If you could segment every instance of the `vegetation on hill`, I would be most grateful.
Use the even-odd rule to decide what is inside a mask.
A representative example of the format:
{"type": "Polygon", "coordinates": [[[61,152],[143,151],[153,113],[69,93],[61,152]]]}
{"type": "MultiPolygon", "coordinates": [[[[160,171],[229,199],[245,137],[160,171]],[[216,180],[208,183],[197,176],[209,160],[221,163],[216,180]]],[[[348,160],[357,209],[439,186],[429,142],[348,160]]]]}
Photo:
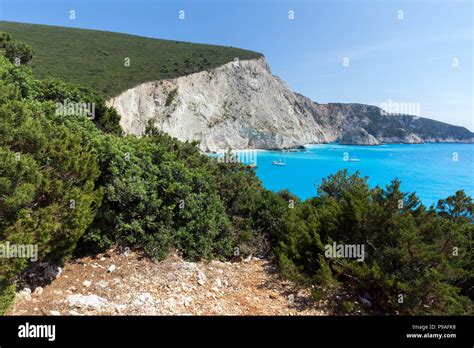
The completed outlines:
{"type": "Polygon", "coordinates": [[[398,115],[400,116],[395,116],[402,124],[424,139],[431,139],[448,138],[460,140],[471,141],[474,137],[474,133],[464,127],[451,125],[446,123],[426,118],[406,115],[398,115]]]}
{"type": "MultiPolygon", "coordinates": [[[[7,57],[0,55],[0,243],[33,244],[39,247],[38,262],[62,263],[78,250],[90,252],[114,244],[142,248],[150,257],[161,258],[176,250],[189,259],[231,259],[257,253],[271,255],[278,261],[284,274],[313,289],[314,296],[333,298],[335,311],[353,314],[355,301],[362,302],[364,313],[409,314],[473,314],[473,260],[471,248],[474,228],[472,199],[460,191],[430,209],[421,205],[415,195],[399,192],[399,183],[395,181],[385,189],[368,187],[366,178],[340,172],[323,181],[315,198],[302,202],[287,191],[276,193],[264,189],[252,168],[238,163],[221,163],[200,153],[195,143],[181,142],[149,126],[144,137],[124,136],[117,129],[117,116],[97,94],[71,84],[49,79],[42,81],[32,78],[29,66],[15,66],[7,57]],[[366,253],[361,261],[327,254],[326,246],[333,243],[364,246],[366,253]],[[64,97],[78,104],[97,103],[97,117],[93,119],[84,114],[57,112],[64,97]]],[[[8,307],[15,293],[15,280],[32,263],[26,259],[1,257],[0,262],[0,314],[8,307]]]]}
{"type": "Polygon", "coordinates": [[[243,60],[258,58],[262,54],[246,50],[230,47],[155,39],[125,34],[102,31],[0,21],[0,30],[10,33],[14,38],[31,46],[36,53],[31,63],[35,77],[41,79],[53,77],[59,78],[66,82],[77,84],[81,86],[93,88],[107,98],[114,96],[141,83],[161,79],[168,79],[214,68],[234,60],[236,58],[243,60]]]}
{"type": "MultiPolygon", "coordinates": [[[[416,116],[400,114],[381,114],[379,107],[358,104],[354,104],[356,118],[364,119],[360,123],[363,128],[377,139],[387,139],[394,138],[403,139],[413,133],[425,141],[441,141],[444,139],[452,141],[468,142],[472,142],[474,138],[474,133],[470,131],[465,127],[452,125],[442,122],[426,118],[416,116]]],[[[332,104],[333,106],[340,107],[341,104],[332,104]]]]}

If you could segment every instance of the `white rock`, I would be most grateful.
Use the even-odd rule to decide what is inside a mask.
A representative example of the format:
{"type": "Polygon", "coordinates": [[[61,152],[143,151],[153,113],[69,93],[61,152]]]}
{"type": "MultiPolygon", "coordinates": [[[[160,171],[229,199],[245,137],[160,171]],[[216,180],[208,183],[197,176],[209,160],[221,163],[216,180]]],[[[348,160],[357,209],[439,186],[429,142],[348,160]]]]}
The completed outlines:
{"type": "Polygon", "coordinates": [[[67,296],[66,300],[70,307],[76,307],[83,308],[96,309],[97,310],[109,305],[109,302],[104,298],[100,297],[96,295],[89,295],[75,294],[67,296]]]}
{"type": "Polygon", "coordinates": [[[203,151],[218,151],[224,149],[267,148],[284,148],[313,143],[336,140],[337,134],[331,133],[333,126],[326,132],[309,113],[305,105],[305,99],[291,91],[282,80],[272,75],[270,69],[263,58],[240,61],[238,66],[234,61],[208,71],[204,71],[168,80],[146,82],[128,90],[109,100],[107,104],[116,108],[121,117],[120,124],[127,134],[142,135],[148,119],[154,119],[157,126],[167,133],[181,140],[198,140],[203,151]],[[174,100],[167,106],[166,101],[172,90],[177,90],[174,100]]]}
{"type": "Polygon", "coordinates": [[[150,294],[146,292],[142,292],[144,293],[140,293],[132,302],[132,306],[137,307],[149,306],[153,306],[155,302],[155,301],[154,297],[150,294]]]}
{"type": "Polygon", "coordinates": [[[185,307],[188,307],[193,299],[192,297],[188,296],[187,296],[183,298],[183,303],[185,307]]]}
{"type": "Polygon", "coordinates": [[[28,301],[31,300],[31,289],[27,288],[22,289],[17,295],[20,298],[28,301]]]}
{"type": "Polygon", "coordinates": [[[206,279],[207,279],[205,275],[202,271],[199,271],[198,276],[198,278],[197,282],[202,286],[206,283],[206,279]]]}
{"type": "Polygon", "coordinates": [[[221,277],[217,277],[215,281],[215,283],[217,287],[217,288],[221,288],[222,286],[222,282],[220,278],[221,277]]]}
{"type": "Polygon", "coordinates": [[[186,261],[182,261],[181,265],[180,266],[183,270],[192,271],[196,269],[197,267],[197,265],[195,263],[186,261]]]}
{"type": "Polygon", "coordinates": [[[121,313],[123,311],[127,308],[127,306],[123,304],[117,304],[115,307],[115,309],[117,313],[121,313]]]}
{"type": "MultiPolygon", "coordinates": [[[[202,151],[221,152],[227,149],[281,149],[301,146],[312,143],[327,143],[338,139],[342,143],[366,145],[375,145],[381,142],[422,142],[421,138],[407,128],[400,125],[407,135],[401,136],[376,137],[366,131],[367,125],[375,126],[371,119],[374,115],[381,114],[382,110],[376,107],[359,104],[319,104],[293,91],[279,78],[272,75],[270,68],[262,57],[257,59],[243,60],[237,63],[230,62],[213,69],[171,79],[145,82],[127,90],[107,101],[107,105],[115,108],[120,116],[120,125],[126,134],[142,135],[149,120],[153,120],[155,125],[163,131],[183,141],[197,140],[202,151]],[[167,100],[173,92],[174,97],[170,104],[167,100]]],[[[445,141],[451,138],[441,137],[445,141]]]]}
{"type": "Polygon", "coordinates": [[[177,302],[175,298],[169,298],[165,300],[163,304],[166,307],[164,308],[173,309],[177,306],[177,302]]]}
{"type": "Polygon", "coordinates": [[[108,288],[109,284],[108,282],[102,280],[98,282],[94,285],[99,288],[104,289],[108,288]]]}
{"type": "Polygon", "coordinates": [[[114,264],[110,266],[107,270],[107,272],[111,273],[112,272],[116,269],[116,267],[114,264]]]}
{"type": "Polygon", "coordinates": [[[59,311],[51,310],[50,313],[50,315],[55,316],[60,316],[60,312],[59,311]]]}
{"type": "Polygon", "coordinates": [[[89,280],[85,280],[82,284],[84,285],[82,286],[89,287],[90,287],[92,283],[93,282],[89,280]]]}
{"type": "Polygon", "coordinates": [[[34,290],[34,294],[37,295],[41,295],[43,293],[43,289],[42,287],[38,287],[34,290]]]}

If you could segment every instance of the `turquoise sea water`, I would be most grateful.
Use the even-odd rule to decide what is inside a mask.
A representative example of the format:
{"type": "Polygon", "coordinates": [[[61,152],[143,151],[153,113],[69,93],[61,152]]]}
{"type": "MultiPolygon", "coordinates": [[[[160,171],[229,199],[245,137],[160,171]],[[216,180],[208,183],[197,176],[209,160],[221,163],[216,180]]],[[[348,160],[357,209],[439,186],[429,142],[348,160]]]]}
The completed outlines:
{"type": "Polygon", "coordinates": [[[402,182],[401,189],[406,192],[415,192],[425,205],[436,203],[438,199],[445,198],[460,189],[464,189],[467,194],[474,197],[474,144],[436,144],[432,143],[418,145],[396,144],[373,146],[348,146],[333,144],[309,145],[306,152],[293,152],[259,151],[257,155],[257,174],[266,188],[275,191],[286,188],[303,199],[316,195],[316,185],[321,184],[321,179],[346,167],[351,172],[359,170],[363,176],[369,176],[369,185],[374,186],[378,185],[383,186],[389,184],[392,179],[397,178],[402,182]],[[280,159],[286,162],[286,166],[276,166],[271,162],[280,159]],[[359,158],[360,162],[343,161],[347,158],[359,158]]]}

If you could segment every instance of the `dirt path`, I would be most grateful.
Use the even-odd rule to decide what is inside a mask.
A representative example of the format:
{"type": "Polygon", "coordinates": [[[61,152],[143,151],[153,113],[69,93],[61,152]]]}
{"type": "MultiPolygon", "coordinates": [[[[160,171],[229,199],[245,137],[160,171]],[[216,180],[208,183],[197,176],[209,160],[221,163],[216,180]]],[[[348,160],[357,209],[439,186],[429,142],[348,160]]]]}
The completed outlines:
{"type": "Polygon", "coordinates": [[[326,315],[324,309],[314,302],[307,290],[299,290],[289,282],[281,279],[275,266],[266,260],[253,258],[240,262],[187,262],[176,256],[172,256],[162,262],[154,262],[135,252],[119,253],[112,250],[95,258],[87,257],[69,262],[50,283],[41,287],[31,286],[19,292],[9,315],[252,315],[326,315]]]}

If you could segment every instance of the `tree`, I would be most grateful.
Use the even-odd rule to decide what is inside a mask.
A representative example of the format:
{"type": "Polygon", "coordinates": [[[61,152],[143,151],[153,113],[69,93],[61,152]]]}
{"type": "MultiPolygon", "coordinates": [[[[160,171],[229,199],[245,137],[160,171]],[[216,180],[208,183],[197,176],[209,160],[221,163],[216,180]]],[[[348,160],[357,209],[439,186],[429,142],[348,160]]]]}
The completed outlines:
{"type": "Polygon", "coordinates": [[[341,171],[324,180],[318,190],[320,196],[298,205],[286,214],[277,254],[284,274],[305,284],[312,284],[316,295],[321,296],[321,288],[327,291],[336,286],[342,296],[335,298],[334,305],[341,311],[354,311],[354,303],[364,298],[365,303],[370,303],[370,307],[358,307],[365,312],[389,314],[467,314],[473,311],[472,285],[473,281],[473,263],[470,248],[473,240],[472,201],[462,191],[438,203],[438,209],[426,209],[413,194],[407,194],[400,191],[400,182],[395,180],[385,188],[369,188],[364,178],[341,171]],[[328,257],[322,250],[333,243],[339,245],[364,246],[365,259],[361,262],[349,257],[328,257]]]}
{"type": "MultiPolygon", "coordinates": [[[[32,244],[37,246],[39,252],[37,261],[63,262],[71,255],[78,241],[92,221],[101,200],[101,189],[94,186],[99,174],[96,158],[84,144],[83,134],[70,131],[66,126],[54,124],[56,116],[48,102],[31,101],[23,98],[18,87],[8,74],[16,71],[4,57],[0,56],[0,75],[5,77],[0,85],[0,121],[0,241],[18,245],[32,244]]],[[[0,297],[4,301],[0,306],[3,311],[11,299],[12,283],[17,275],[29,265],[29,259],[17,258],[0,258],[0,297]]]]}
{"type": "Polygon", "coordinates": [[[9,34],[5,32],[0,32],[0,54],[2,54],[9,59],[12,64],[19,65],[28,64],[33,57],[34,51],[32,47],[24,43],[13,40],[9,34]]]}

